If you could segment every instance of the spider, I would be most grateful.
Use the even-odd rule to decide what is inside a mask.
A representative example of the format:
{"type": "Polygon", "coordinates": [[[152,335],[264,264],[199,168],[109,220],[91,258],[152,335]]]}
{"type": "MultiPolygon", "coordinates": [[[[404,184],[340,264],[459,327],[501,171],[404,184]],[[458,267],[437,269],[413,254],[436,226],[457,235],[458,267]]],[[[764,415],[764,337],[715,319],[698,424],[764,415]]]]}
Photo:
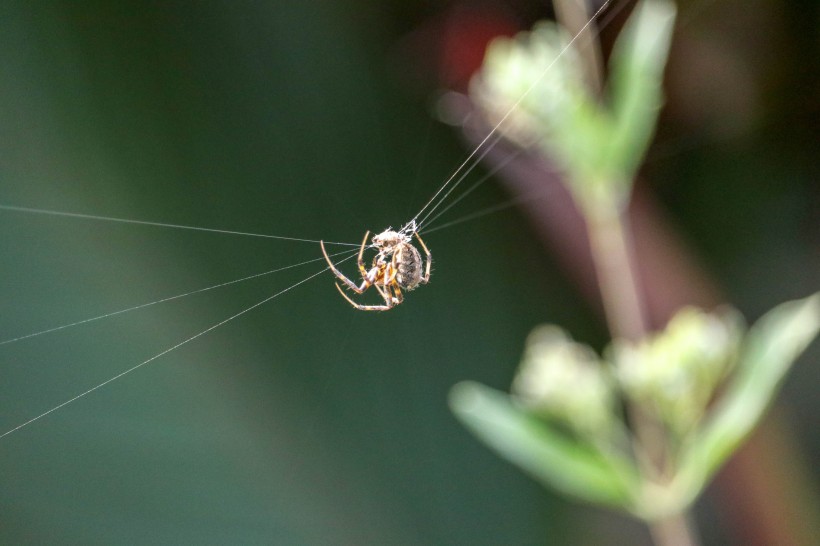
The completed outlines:
{"type": "Polygon", "coordinates": [[[370,233],[366,231],[358,256],[358,267],[363,280],[359,286],[338,270],[329,257],[321,240],[320,244],[325,258],[332,272],[348,288],[358,294],[362,294],[371,286],[375,287],[386,303],[378,305],[365,305],[359,304],[346,294],[338,282],[336,287],[344,298],[356,309],[366,311],[385,311],[391,309],[403,301],[402,289],[409,291],[429,281],[431,266],[431,253],[417,232],[413,231],[426,256],[426,263],[422,274],[422,259],[420,253],[411,242],[411,236],[406,234],[404,229],[396,231],[389,228],[373,237],[372,244],[378,251],[372,262],[372,268],[368,271],[365,267],[363,257],[370,233]]]}

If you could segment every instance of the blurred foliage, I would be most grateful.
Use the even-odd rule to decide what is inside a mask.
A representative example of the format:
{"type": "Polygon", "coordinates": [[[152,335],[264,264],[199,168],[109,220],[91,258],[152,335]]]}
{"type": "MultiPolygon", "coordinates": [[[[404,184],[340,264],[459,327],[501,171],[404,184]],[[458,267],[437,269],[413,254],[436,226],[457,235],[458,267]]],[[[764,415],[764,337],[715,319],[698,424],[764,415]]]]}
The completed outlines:
{"type": "Polygon", "coordinates": [[[651,520],[679,512],[696,499],[713,475],[750,434],[772,401],[787,371],[820,330],[820,293],[803,300],[785,303],[766,314],[744,338],[731,312],[721,317],[686,308],[680,311],[661,333],[635,344],[616,340],[608,353],[612,361],[596,361],[592,349],[569,341],[567,335],[554,326],[543,326],[531,333],[511,397],[470,381],[456,385],[451,395],[451,405],[458,418],[493,449],[551,487],[585,501],[597,503],[651,520]],[[647,455],[634,446],[614,399],[621,396],[662,425],[663,454],[670,463],[662,480],[642,473],[636,459],[647,455]],[[736,370],[723,380],[738,359],[736,370]],[[611,372],[615,380],[604,379],[611,372]]]}
{"type": "MultiPolygon", "coordinates": [[[[354,312],[335,292],[330,278],[322,276],[0,442],[0,501],[3,507],[2,543],[532,544],[594,543],[619,535],[634,537],[635,528],[597,530],[603,514],[591,510],[569,519],[564,504],[478,445],[448,413],[445,394],[455,381],[468,376],[500,390],[513,374],[523,337],[546,316],[596,345],[602,330],[531,235],[526,223],[510,213],[430,234],[434,280],[396,310],[376,316],[354,312]]],[[[450,130],[429,126],[424,108],[396,80],[389,51],[416,22],[435,15],[439,3],[288,1],[269,2],[3,2],[0,9],[0,203],[265,233],[358,242],[365,231],[405,222],[429,197],[465,152],[450,130]]],[[[741,309],[754,315],[816,283],[810,209],[816,201],[810,140],[810,88],[815,4],[782,3],[798,30],[770,38],[783,73],[770,80],[799,97],[765,105],[778,124],[758,138],[713,142],[709,133],[651,163],[667,202],[741,309]],[[719,237],[702,237],[709,224],[718,226],[719,237]]],[[[0,330],[4,339],[320,256],[313,245],[5,213],[1,213],[0,330]]],[[[308,266],[216,292],[0,348],[2,424],[5,431],[317,271],[308,266]]],[[[800,365],[786,387],[801,418],[794,426],[818,455],[814,369],[800,365]]],[[[488,186],[457,210],[468,213],[506,199],[500,190],[488,186]]],[[[708,11],[695,17],[693,25],[724,20],[708,11]]],[[[731,16],[753,11],[735,3],[731,16]]],[[[675,119],[662,132],[675,139],[675,119]]]]}
{"type": "MultiPolygon", "coordinates": [[[[598,359],[591,348],[573,341],[557,326],[540,326],[531,335],[510,397],[470,382],[455,387],[450,402],[457,417],[492,448],[546,484],[578,498],[622,510],[650,522],[683,513],[700,494],[716,470],[731,456],[762,418],[786,372],[820,330],[820,294],[776,307],[746,337],[736,311],[710,315],[689,307],[679,311],[662,332],[648,338],[639,318],[641,297],[632,295],[633,285],[627,240],[620,219],[631,199],[633,180],[651,142],[662,101],[661,89],[677,8],[670,0],[640,0],[613,44],[606,96],[595,97],[584,80],[582,59],[574,38],[549,21],[511,38],[498,38],[489,46],[485,60],[471,87],[471,96],[494,129],[525,146],[535,146],[558,166],[586,224],[606,314],[614,338],[606,359],[598,359]],[[720,387],[726,388],[709,411],[720,387]]],[[[690,542],[679,537],[665,543],[690,542]]]]}
{"type": "Polygon", "coordinates": [[[676,5],[668,1],[639,3],[616,43],[611,57],[610,75],[605,98],[595,97],[584,82],[583,65],[572,37],[551,22],[541,22],[530,32],[522,32],[513,39],[499,38],[489,46],[486,59],[472,86],[471,96],[494,126],[503,120],[500,132],[522,142],[531,140],[559,164],[566,175],[566,182],[579,206],[588,213],[616,205],[622,207],[628,202],[636,172],[651,142],[662,100],[661,84],[676,14],[676,5]]]}

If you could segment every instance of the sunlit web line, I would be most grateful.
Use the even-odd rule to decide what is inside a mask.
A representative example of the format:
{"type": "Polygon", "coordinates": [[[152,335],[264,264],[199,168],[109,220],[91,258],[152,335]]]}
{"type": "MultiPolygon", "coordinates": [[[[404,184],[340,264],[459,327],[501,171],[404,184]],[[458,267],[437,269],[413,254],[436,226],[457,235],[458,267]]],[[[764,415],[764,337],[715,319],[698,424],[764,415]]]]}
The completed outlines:
{"type": "MultiPolygon", "coordinates": [[[[9,339],[0,341],[0,345],[10,344],[11,343],[85,324],[144,308],[208,291],[253,279],[316,262],[324,260],[324,256],[268,271],[248,276],[238,279],[206,287],[142,304],[66,324],[9,339]]],[[[351,254],[357,251],[354,249],[348,250],[329,255],[333,257],[346,254],[351,254]]]]}
{"type": "MultiPolygon", "coordinates": [[[[521,150],[517,150],[509,155],[481,177],[477,181],[443,209],[428,221],[426,219],[423,221],[425,225],[433,225],[435,221],[475,190],[485,182],[493,177],[513,160],[520,155],[521,150]]],[[[423,231],[426,233],[430,231],[426,227],[423,231]]],[[[418,232],[422,232],[422,228],[418,228],[418,232]]]]}
{"type": "Polygon", "coordinates": [[[423,230],[427,234],[447,228],[486,216],[490,214],[502,211],[524,203],[546,198],[554,191],[555,187],[551,187],[538,191],[529,193],[487,208],[440,225],[436,227],[423,230]]]}
{"type": "MultiPolygon", "coordinates": [[[[201,227],[149,221],[128,219],[59,211],[6,205],[0,205],[0,210],[56,216],[83,219],[142,225],[169,228],[217,233],[233,235],[238,235],[300,242],[319,243],[319,240],[246,232],[230,230],[225,230],[201,227]]],[[[359,244],[328,241],[323,241],[327,244],[349,246],[359,246],[359,244]]]]}
{"type": "Polygon", "coordinates": [[[530,85],[507,111],[492,129],[468,156],[446,180],[433,196],[412,219],[407,225],[414,224],[418,218],[456,178],[486,144],[498,133],[500,128],[553,67],[586,30],[609,5],[613,0],[605,0],[589,19],[558,53],[553,61],[548,64],[541,73],[530,85]]]}
{"type": "MultiPolygon", "coordinates": [[[[428,217],[432,214],[475,168],[492,150],[493,146],[502,138],[502,135],[498,135],[495,139],[486,146],[480,155],[473,160],[471,165],[463,172],[445,194],[441,197],[433,208],[419,221],[418,214],[400,229],[399,233],[408,236],[421,231],[422,224],[426,223],[428,217]]],[[[457,202],[462,198],[460,197],[455,201],[457,202]]],[[[375,248],[375,244],[370,246],[375,248]]],[[[446,208],[450,208],[451,205],[446,208]]]]}
{"type": "MultiPolygon", "coordinates": [[[[121,378],[188,343],[243,315],[323,273],[330,268],[325,267],[319,271],[305,278],[237,313],[223,320],[171,347],[126,370],[95,386],[36,416],[28,420],[0,435],[0,439],[13,433],[91,393],[121,378]]],[[[352,258],[352,255],[339,261],[341,263],[352,258]]]]}
{"type": "MultiPolygon", "coordinates": [[[[447,198],[466,178],[481,162],[492,150],[495,145],[503,138],[503,135],[499,134],[489,141],[481,152],[481,154],[474,158],[471,165],[463,171],[450,187],[441,197],[437,202],[425,215],[421,220],[417,220],[419,215],[418,214],[413,218],[416,223],[416,228],[419,229],[435,211],[447,198]]],[[[479,145],[483,145],[486,141],[479,145]]],[[[476,154],[474,150],[473,155],[476,154]]]]}
{"type": "Polygon", "coordinates": [[[608,26],[623,10],[625,8],[631,4],[630,0],[626,0],[619,3],[613,7],[611,11],[606,14],[606,15],[599,24],[598,27],[599,32],[608,26]]]}

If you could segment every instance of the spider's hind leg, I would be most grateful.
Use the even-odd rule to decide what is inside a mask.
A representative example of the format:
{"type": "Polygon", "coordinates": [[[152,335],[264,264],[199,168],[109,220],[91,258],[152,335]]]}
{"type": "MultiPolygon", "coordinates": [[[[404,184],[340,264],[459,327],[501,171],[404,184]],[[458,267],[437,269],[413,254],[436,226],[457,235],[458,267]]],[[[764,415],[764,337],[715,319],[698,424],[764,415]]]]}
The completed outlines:
{"type": "Polygon", "coordinates": [[[414,233],[420,245],[425,253],[425,259],[426,263],[425,267],[425,271],[421,279],[421,283],[428,283],[430,278],[432,258],[431,253],[424,242],[421,238],[417,231],[414,233]]]}

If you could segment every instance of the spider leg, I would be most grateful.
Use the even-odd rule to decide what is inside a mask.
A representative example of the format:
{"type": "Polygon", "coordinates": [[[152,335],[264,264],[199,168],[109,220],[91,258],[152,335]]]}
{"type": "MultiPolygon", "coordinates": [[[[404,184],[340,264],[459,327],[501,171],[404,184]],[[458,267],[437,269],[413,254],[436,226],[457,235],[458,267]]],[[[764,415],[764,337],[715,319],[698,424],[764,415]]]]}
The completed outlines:
{"type": "Polygon", "coordinates": [[[398,284],[394,282],[391,286],[393,294],[393,306],[401,304],[403,301],[404,297],[398,284]]]}
{"type": "Polygon", "coordinates": [[[395,256],[392,262],[388,264],[385,270],[383,281],[384,291],[383,297],[388,304],[392,306],[400,304],[403,300],[403,294],[402,294],[396,278],[398,274],[398,269],[395,265],[395,256]]]}
{"type": "Polygon", "coordinates": [[[395,280],[398,274],[398,270],[395,266],[395,255],[393,260],[386,265],[382,277],[374,285],[382,296],[388,306],[393,307],[402,301],[403,297],[399,289],[397,281],[395,280]]]}
{"type": "Polygon", "coordinates": [[[395,265],[396,258],[394,256],[391,262],[386,265],[384,274],[383,283],[385,287],[394,282],[398,273],[398,269],[395,265]]]}
{"type": "Polygon", "coordinates": [[[423,283],[429,282],[431,270],[431,265],[432,259],[431,254],[425,243],[423,241],[417,231],[415,235],[425,253],[426,257],[426,262],[424,275],[422,276],[421,281],[423,283]]]}
{"type": "Polygon", "coordinates": [[[381,286],[377,283],[374,283],[373,286],[384,300],[385,300],[385,302],[389,304],[390,302],[388,294],[386,290],[386,287],[381,286]]]}
{"type": "Polygon", "coordinates": [[[368,238],[369,238],[370,231],[368,230],[365,234],[363,240],[358,256],[357,261],[358,267],[364,280],[368,278],[367,271],[364,265],[363,258],[364,252],[366,248],[368,238]]]}
{"type": "MultiPolygon", "coordinates": [[[[384,305],[363,305],[359,304],[354,301],[347,295],[339,284],[335,282],[335,285],[340,294],[355,308],[359,310],[366,311],[385,311],[391,309],[394,305],[390,303],[386,297],[385,300],[388,303],[384,305]]],[[[382,289],[376,285],[373,285],[379,290],[380,294],[382,293],[382,289]]]]}
{"type": "Polygon", "coordinates": [[[322,252],[331,270],[337,278],[343,282],[350,289],[359,294],[363,293],[373,282],[370,274],[365,269],[363,263],[363,255],[369,234],[369,230],[365,235],[362,245],[359,252],[358,263],[363,279],[361,286],[357,286],[355,282],[350,279],[340,271],[330,259],[326,251],[323,241],[320,241],[322,252]]]}

